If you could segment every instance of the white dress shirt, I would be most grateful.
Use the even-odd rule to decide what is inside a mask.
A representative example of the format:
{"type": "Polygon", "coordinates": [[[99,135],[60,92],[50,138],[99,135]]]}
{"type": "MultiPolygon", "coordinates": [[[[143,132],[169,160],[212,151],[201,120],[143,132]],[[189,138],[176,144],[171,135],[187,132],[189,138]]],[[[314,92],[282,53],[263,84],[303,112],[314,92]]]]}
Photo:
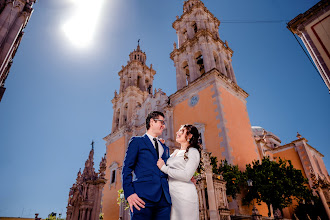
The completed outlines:
{"type": "Polygon", "coordinates": [[[162,155],[163,155],[164,151],[163,147],[158,138],[156,137],[154,137],[150,135],[147,133],[146,134],[149,138],[155,149],[155,143],[153,139],[154,138],[156,138],[158,143],[159,157],[160,159],[162,155]]]}

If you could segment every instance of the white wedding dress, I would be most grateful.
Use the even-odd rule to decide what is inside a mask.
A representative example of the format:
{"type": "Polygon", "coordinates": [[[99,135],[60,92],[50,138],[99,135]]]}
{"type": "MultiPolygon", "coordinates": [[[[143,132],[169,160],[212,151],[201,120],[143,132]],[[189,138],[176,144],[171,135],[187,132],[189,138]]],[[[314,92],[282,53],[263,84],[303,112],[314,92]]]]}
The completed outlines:
{"type": "Polygon", "coordinates": [[[175,150],[171,156],[167,161],[167,165],[163,165],[161,169],[164,173],[168,174],[169,189],[171,197],[172,202],[171,215],[171,220],[199,220],[199,205],[197,191],[195,186],[191,179],[197,168],[199,164],[200,159],[200,155],[197,149],[191,147],[188,152],[188,160],[184,160],[184,156],[185,150],[175,150]]]}

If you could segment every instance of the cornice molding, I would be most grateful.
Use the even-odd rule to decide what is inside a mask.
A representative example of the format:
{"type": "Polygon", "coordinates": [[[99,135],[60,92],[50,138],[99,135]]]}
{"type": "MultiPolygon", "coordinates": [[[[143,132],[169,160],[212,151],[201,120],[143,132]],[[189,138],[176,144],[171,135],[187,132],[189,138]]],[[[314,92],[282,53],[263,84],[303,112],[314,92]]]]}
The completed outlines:
{"type": "MultiPolygon", "coordinates": [[[[170,100],[174,100],[178,102],[179,103],[186,99],[185,95],[182,98],[182,94],[188,93],[190,94],[192,93],[187,91],[193,90],[203,84],[211,84],[212,81],[217,81],[215,82],[219,83],[228,89],[232,92],[240,97],[240,98],[245,100],[248,96],[248,93],[246,92],[242,89],[235,83],[216,69],[213,69],[208,72],[204,74],[192,82],[187,86],[184,87],[177,91],[173,94],[169,96],[170,100]]],[[[204,85],[203,88],[205,87],[204,85]]]]}
{"type": "Polygon", "coordinates": [[[210,31],[203,29],[201,30],[199,30],[192,39],[188,39],[182,44],[180,48],[176,49],[175,49],[170,53],[170,57],[173,61],[175,56],[183,53],[188,50],[187,49],[188,47],[192,47],[200,41],[198,40],[202,37],[206,37],[208,41],[212,39],[214,42],[215,43],[220,43],[221,46],[223,50],[227,50],[231,55],[232,57],[233,51],[233,50],[227,46],[227,44],[223,42],[220,38],[215,38],[210,31]]]}
{"type": "Polygon", "coordinates": [[[131,61],[128,61],[127,65],[126,66],[122,66],[122,68],[118,73],[119,76],[122,77],[123,73],[125,70],[129,71],[129,68],[135,67],[135,69],[138,65],[139,66],[144,70],[149,70],[153,77],[156,73],[156,71],[152,68],[152,64],[151,63],[149,68],[145,63],[144,65],[141,61],[135,60],[131,61]]]}
{"type": "Polygon", "coordinates": [[[305,12],[300,14],[293,19],[289,22],[288,21],[287,27],[290,31],[296,34],[300,31],[302,25],[304,27],[317,17],[319,17],[321,13],[322,14],[327,13],[325,12],[329,11],[329,4],[330,4],[329,0],[322,0],[316,4],[308,10],[305,12]]]}

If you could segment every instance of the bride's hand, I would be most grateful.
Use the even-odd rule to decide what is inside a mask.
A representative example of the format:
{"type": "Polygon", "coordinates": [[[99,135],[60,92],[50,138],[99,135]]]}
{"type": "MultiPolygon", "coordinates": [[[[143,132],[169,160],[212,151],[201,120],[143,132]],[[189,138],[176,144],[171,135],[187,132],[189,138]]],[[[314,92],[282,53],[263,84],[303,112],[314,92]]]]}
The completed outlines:
{"type": "Polygon", "coordinates": [[[165,144],[165,140],[161,138],[159,138],[159,141],[163,144],[165,144]]]}
{"type": "Polygon", "coordinates": [[[157,162],[157,165],[160,170],[162,166],[165,165],[165,161],[164,163],[163,159],[160,158],[157,162]]]}

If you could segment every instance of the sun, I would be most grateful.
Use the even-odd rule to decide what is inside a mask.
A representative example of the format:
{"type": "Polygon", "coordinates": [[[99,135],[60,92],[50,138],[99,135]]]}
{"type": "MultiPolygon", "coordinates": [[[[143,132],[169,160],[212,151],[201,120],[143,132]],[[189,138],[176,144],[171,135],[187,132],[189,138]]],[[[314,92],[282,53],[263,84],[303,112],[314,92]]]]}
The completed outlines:
{"type": "Polygon", "coordinates": [[[75,6],[75,10],[73,15],[64,25],[63,23],[62,29],[67,37],[75,46],[80,47],[88,47],[92,42],[99,20],[101,13],[102,8],[104,4],[104,0],[95,0],[91,1],[87,0],[71,0],[75,6]]]}

